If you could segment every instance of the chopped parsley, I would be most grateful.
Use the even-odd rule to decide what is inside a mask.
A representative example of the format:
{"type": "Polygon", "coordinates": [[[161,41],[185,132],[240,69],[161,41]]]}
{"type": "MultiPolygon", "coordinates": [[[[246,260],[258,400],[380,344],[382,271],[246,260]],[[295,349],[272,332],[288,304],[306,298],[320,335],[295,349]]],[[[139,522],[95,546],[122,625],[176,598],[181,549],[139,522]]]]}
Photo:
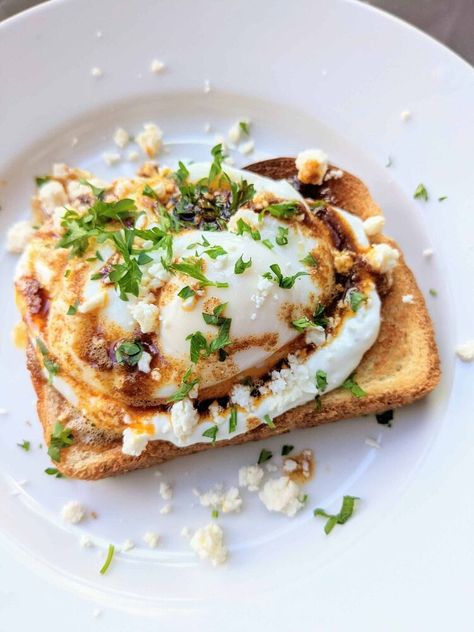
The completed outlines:
{"type": "Polygon", "coordinates": [[[208,341],[204,335],[199,331],[189,335],[186,339],[190,341],[190,356],[193,363],[198,363],[202,351],[205,357],[209,357],[212,353],[219,352],[219,360],[225,360],[227,354],[223,349],[231,343],[229,335],[231,323],[231,319],[222,316],[222,313],[227,305],[227,302],[216,307],[211,314],[203,312],[202,315],[204,320],[207,324],[219,327],[218,335],[212,340],[208,341]]]}
{"type": "Polygon", "coordinates": [[[241,180],[240,183],[236,183],[229,180],[229,184],[231,192],[232,199],[229,211],[232,213],[236,212],[239,208],[251,200],[252,200],[255,194],[255,189],[253,184],[249,184],[246,180],[241,180]]]}
{"type": "Polygon", "coordinates": [[[223,150],[222,144],[218,144],[211,149],[211,154],[213,157],[213,162],[212,162],[209,174],[208,179],[209,184],[212,184],[222,172],[222,164],[225,158],[223,150]]]}
{"type": "Polygon", "coordinates": [[[263,422],[267,425],[272,429],[275,429],[275,425],[273,420],[267,413],[263,418],[263,422]]]}
{"type": "Polygon", "coordinates": [[[308,253],[304,258],[300,260],[300,262],[311,267],[316,267],[318,266],[318,262],[317,260],[312,253],[308,253]]]}
{"type": "Polygon", "coordinates": [[[316,306],[313,316],[313,320],[316,325],[324,328],[329,324],[329,319],[325,315],[325,305],[318,303],[316,306]]]}
{"type": "Polygon", "coordinates": [[[49,176],[40,176],[35,178],[35,182],[38,188],[39,187],[40,187],[47,182],[51,180],[51,177],[49,176]]]}
{"type": "Polygon", "coordinates": [[[103,200],[104,195],[105,193],[105,189],[97,187],[92,184],[86,180],[84,179],[80,179],[79,182],[84,185],[90,187],[91,190],[95,197],[99,200],[103,200]]]}
{"type": "Polygon", "coordinates": [[[48,454],[52,460],[59,462],[61,457],[61,449],[70,446],[73,442],[73,435],[72,430],[64,426],[60,422],[56,422],[52,430],[48,447],[48,454]]]}
{"type": "Polygon", "coordinates": [[[314,516],[321,516],[327,518],[327,521],[325,525],[324,530],[327,535],[331,532],[336,524],[344,524],[349,520],[353,513],[356,501],[360,498],[351,496],[344,496],[341,508],[338,514],[328,514],[325,510],[318,508],[314,510],[314,516]]]}
{"type": "Polygon", "coordinates": [[[185,286],[178,292],[178,296],[184,300],[193,297],[191,296],[195,296],[196,292],[189,286],[185,286]]]}
{"type": "Polygon", "coordinates": [[[262,239],[262,244],[266,246],[270,250],[274,248],[274,244],[268,239],[264,239],[263,241],[262,239]]]}
{"type": "Polygon", "coordinates": [[[273,264],[269,266],[273,273],[269,272],[264,273],[263,276],[273,282],[278,284],[280,288],[289,289],[293,287],[296,280],[299,277],[308,275],[308,272],[297,272],[296,275],[284,277],[278,264],[273,264]]]}
{"type": "Polygon", "coordinates": [[[276,243],[281,246],[287,245],[288,243],[288,237],[289,229],[284,227],[279,226],[278,229],[278,233],[275,239],[276,243]]]}
{"type": "Polygon", "coordinates": [[[68,315],[75,315],[77,312],[79,303],[77,302],[72,305],[70,305],[66,313],[68,315]]]}
{"type": "Polygon", "coordinates": [[[263,463],[264,463],[272,458],[273,454],[271,451],[264,448],[265,449],[262,449],[259,455],[257,463],[259,465],[263,463]]]}
{"type": "Polygon", "coordinates": [[[276,204],[272,204],[265,208],[264,211],[270,213],[273,217],[280,218],[288,218],[293,217],[298,210],[299,210],[299,206],[297,202],[283,202],[276,204]]]}
{"type": "Polygon", "coordinates": [[[417,199],[421,199],[425,201],[428,201],[429,197],[427,190],[424,185],[420,183],[415,190],[414,194],[414,198],[417,199]]]}
{"type": "Polygon", "coordinates": [[[443,196],[438,197],[438,201],[441,202],[446,201],[444,200],[448,199],[448,196],[445,195],[443,196]]]}
{"type": "Polygon", "coordinates": [[[295,446],[286,444],[282,446],[281,453],[282,456],[286,456],[290,453],[291,453],[295,446]]]}
{"type": "Polygon", "coordinates": [[[178,390],[167,400],[167,403],[177,402],[183,400],[192,390],[199,382],[199,378],[191,378],[192,368],[193,367],[189,367],[183,376],[182,383],[178,390]]]}
{"type": "Polygon", "coordinates": [[[240,121],[239,123],[239,127],[242,131],[244,134],[248,136],[250,134],[249,123],[246,121],[240,121]]]}
{"type": "Polygon", "coordinates": [[[248,261],[244,261],[243,256],[242,254],[236,262],[235,261],[234,269],[234,273],[237,274],[242,274],[246,269],[250,268],[252,264],[252,260],[251,257],[248,261]]]}
{"type": "Polygon", "coordinates": [[[231,410],[231,412],[229,420],[229,433],[234,433],[237,427],[237,410],[234,406],[231,410]]]}
{"type": "Polygon", "coordinates": [[[26,440],[23,440],[22,443],[17,443],[17,446],[24,450],[25,452],[29,452],[30,450],[31,445],[30,441],[26,440]]]}
{"type": "Polygon", "coordinates": [[[223,247],[219,245],[216,245],[206,250],[201,253],[207,255],[214,260],[218,258],[216,257],[222,256],[227,254],[227,252],[223,247]]]}
{"type": "Polygon", "coordinates": [[[113,559],[115,551],[115,549],[114,545],[110,544],[109,544],[106,558],[104,563],[99,572],[103,575],[106,573],[113,559]]]}
{"type": "Polygon", "coordinates": [[[153,190],[149,184],[146,184],[143,189],[142,191],[142,195],[153,199],[157,199],[157,195],[155,191],[153,190]]]}
{"type": "Polygon", "coordinates": [[[203,436],[212,440],[212,443],[215,443],[218,432],[219,429],[217,425],[215,425],[210,427],[202,433],[202,437],[203,436]]]}
{"type": "Polygon", "coordinates": [[[46,346],[43,341],[39,338],[36,339],[37,346],[40,351],[43,358],[43,364],[48,373],[48,383],[52,385],[53,377],[59,373],[60,369],[59,365],[50,358],[49,352],[46,346]]]}
{"type": "Polygon", "coordinates": [[[438,296],[438,294],[437,290],[436,290],[432,288],[429,289],[429,294],[434,297],[438,296]]]}
{"type": "Polygon", "coordinates": [[[316,327],[315,326],[314,322],[313,322],[306,317],[303,317],[292,321],[292,326],[297,330],[301,332],[305,331],[308,328],[316,327]]]}
{"type": "Polygon", "coordinates": [[[217,519],[219,517],[219,513],[218,510],[214,509],[211,512],[211,516],[213,519],[217,519]]]}
{"type": "Polygon", "coordinates": [[[324,392],[327,387],[327,374],[325,371],[321,370],[317,370],[315,376],[316,385],[318,389],[319,392],[324,392]]]}
{"type": "Polygon", "coordinates": [[[394,417],[394,413],[392,409],[390,409],[380,413],[378,413],[374,416],[376,416],[377,423],[388,426],[388,427],[392,427],[392,422],[394,417]]]}
{"type": "Polygon", "coordinates": [[[259,231],[248,224],[240,217],[237,222],[237,232],[236,234],[240,236],[245,234],[249,234],[253,240],[257,241],[261,239],[261,236],[259,231]]]}
{"type": "Polygon", "coordinates": [[[367,394],[357,383],[354,378],[354,374],[350,375],[342,384],[342,388],[349,390],[356,398],[361,398],[367,395],[367,394]]]}
{"type": "Polygon", "coordinates": [[[62,478],[65,476],[56,468],[49,467],[44,470],[44,472],[48,475],[53,476],[56,478],[62,478]]]}
{"type": "Polygon", "coordinates": [[[138,341],[124,341],[118,345],[115,350],[115,356],[117,361],[120,365],[132,367],[138,364],[143,354],[143,345],[138,341]]]}
{"type": "Polygon", "coordinates": [[[354,289],[350,289],[348,293],[348,298],[351,309],[353,312],[357,312],[360,307],[363,303],[367,301],[368,297],[364,294],[354,289]]]}
{"type": "Polygon", "coordinates": [[[181,273],[197,280],[200,282],[201,287],[206,287],[211,286],[223,288],[228,287],[228,283],[214,282],[208,279],[202,272],[202,266],[203,262],[202,259],[194,260],[190,258],[185,258],[179,263],[171,264],[168,268],[172,271],[181,273]]]}
{"type": "Polygon", "coordinates": [[[322,402],[320,394],[315,397],[315,409],[316,411],[320,411],[322,408],[322,402]]]}

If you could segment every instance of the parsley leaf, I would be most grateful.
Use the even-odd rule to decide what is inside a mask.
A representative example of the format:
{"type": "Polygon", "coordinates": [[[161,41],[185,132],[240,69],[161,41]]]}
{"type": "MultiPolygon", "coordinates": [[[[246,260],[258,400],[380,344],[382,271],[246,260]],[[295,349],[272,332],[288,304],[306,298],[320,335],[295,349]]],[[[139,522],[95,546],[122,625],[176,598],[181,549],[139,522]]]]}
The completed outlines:
{"type": "Polygon", "coordinates": [[[367,394],[357,383],[354,379],[354,374],[350,375],[342,384],[342,388],[350,390],[353,395],[358,398],[361,398],[367,395],[367,394]]]}
{"type": "Polygon", "coordinates": [[[208,179],[209,184],[212,184],[222,172],[222,164],[225,157],[223,150],[222,144],[218,144],[211,149],[211,154],[213,157],[213,162],[212,162],[209,174],[208,179]]]}
{"type": "Polygon", "coordinates": [[[288,455],[294,448],[294,446],[292,445],[285,444],[284,446],[283,444],[281,451],[281,455],[284,456],[288,455]]]}
{"type": "Polygon", "coordinates": [[[239,124],[239,126],[243,133],[248,136],[250,134],[249,123],[246,121],[240,121],[239,124]]]}
{"type": "Polygon", "coordinates": [[[234,406],[231,410],[231,412],[229,420],[229,433],[235,432],[235,431],[237,427],[237,410],[234,406]]]}
{"type": "Polygon", "coordinates": [[[278,234],[275,240],[278,245],[283,246],[288,244],[288,237],[289,229],[284,227],[279,226],[278,229],[278,234]]]}
{"type": "Polygon", "coordinates": [[[236,262],[235,261],[234,269],[234,273],[237,274],[241,274],[252,265],[252,261],[251,257],[246,263],[243,259],[243,255],[242,254],[236,262]]]}
{"type": "Polygon", "coordinates": [[[300,260],[300,262],[311,267],[316,267],[318,266],[318,262],[317,260],[312,253],[308,253],[304,258],[300,260]]]}
{"type": "Polygon", "coordinates": [[[264,449],[261,450],[257,463],[259,465],[271,459],[273,455],[271,451],[264,448],[264,449]]]}
{"type": "Polygon", "coordinates": [[[77,312],[79,303],[77,302],[72,305],[70,305],[66,313],[68,315],[75,315],[77,312]]]}
{"type": "Polygon", "coordinates": [[[72,430],[63,426],[60,422],[56,422],[52,430],[48,447],[48,454],[52,460],[59,462],[61,457],[61,449],[70,446],[73,442],[73,435],[72,430]]]}
{"type": "Polygon", "coordinates": [[[350,307],[353,312],[357,312],[360,307],[363,303],[367,301],[368,297],[364,294],[354,289],[348,290],[348,296],[350,307]]]}
{"type": "Polygon", "coordinates": [[[297,272],[295,275],[291,276],[284,277],[278,264],[272,264],[270,268],[275,276],[274,276],[269,272],[265,273],[263,276],[268,279],[279,285],[280,288],[289,289],[293,287],[295,282],[298,277],[308,275],[308,272],[297,272]]]}
{"type": "Polygon", "coordinates": [[[417,199],[421,199],[425,201],[428,201],[429,197],[427,190],[424,185],[420,183],[415,190],[414,194],[414,198],[417,199]]]}
{"type": "Polygon", "coordinates": [[[306,317],[303,317],[292,321],[292,326],[296,329],[301,332],[309,328],[315,327],[315,326],[314,322],[313,322],[306,317]]]}
{"type": "Polygon", "coordinates": [[[231,192],[232,199],[230,207],[230,212],[232,213],[236,212],[239,208],[249,201],[252,200],[255,194],[255,188],[253,184],[250,184],[245,180],[242,179],[239,184],[234,182],[228,180],[231,192]]]}
{"type": "Polygon", "coordinates": [[[44,472],[48,475],[54,476],[56,478],[61,478],[65,476],[56,468],[49,467],[44,470],[44,472]]]}
{"type": "Polygon", "coordinates": [[[318,389],[319,392],[323,392],[326,390],[327,386],[327,374],[325,371],[321,370],[317,370],[315,376],[316,385],[318,389]]]}
{"type": "Polygon", "coordinates": [[[237,222],[237,230],[236,234],[240,236],[245,234],[249,234],[253,240],[257,241],[261,239],[261,236],[259,231],[248,224],[240,217],[237,222]]]}
{"type": "Polygon", "coordinates": [[[79,182],[84,185],[90,187],[91,190],[95,197],[99,200],[103,200],[104,194],[105,194],[105,190],[104,188],[100,188],[95,186],[86,180],[84,179],[80,179],[79,182]]]}
{"type": "Polygon", "coordinates": [[[178,296],[184,300],[185,300],[193,296],[197,293],[188,286],[184,286],[178,293],[178,296]]]}
{"type": "Polygon", "coordinates": [[[275,429],[275,425],[273,420],[267,413],[263,418],[263,422],[267,425],[272,429],[275,429]]]}
{"type": "Polygon", "coordinates": [[[264,239],[263,241],[262,239],[262,244],[266,246],[270,250],[274,248],[274,244],[268,239],[264,239]]]}
{"type": "Polygon", "coordinates": [[[22,443],[17,443],[17,446],[21,448],[26,452],[29,452],[30,450],[31,445],[30,441],[24,439],[22,443]]]}
{"type": "Polygon", "coordinates": [[[115,356],[118,363],[123,366],[130,366],[128,367],[136,366],[139,362],[144,350],[142,344],[138,341],[124,341],[115,348],[115,356]]]}
{"type": "Polygon", "coordinates": [[[443,195],[443,196],[438,197],[438,201],[441,202],[442,202],[449,198],[448,197],[447,195],[443,195]]]}
{"type": "Polygon", "coordinates": [[[114,557],[115,549],[114,545],[110,544],[109,544],[106,558],[104,563],[99,572],[103,575],[106,573],[112,561],[113,557],[114,557]]]}
{"type": "Polygon", "coordinates": [[[153,199],[157,199],[157,195],[156,193],[149,184],[145,184],[145,185],[142,191],[142,195],[153,199]]]}
{"type": "Polygon", "coordinates": [[[336,524],[344,524],[349,520],[353,513],[355,506],[355,502],[360,498],[351,496],[344,496],[341,508],[338,514],[328,514],[325,510],[318,508],[314,510],[314,515],[324,517],[328,519],[324,528],[326,534],[330,533],[336,524]]]}
{"type": "Polygon", "coordinates": [[[203,436],[212,440],[212,443],[215,443],[218,432],[219,429],[217,425],[215,425],[210,427],[202,433],[202,437],[203,436]]]}
{"type": "Polygon", "coordinates": [[[328,325],[329,321],[329,319],[324,315],[325,311],[325,306],[321,304],[317,304],[315,310],[313,317],[313,320],[315,324],[324,328],[328,325]]]}
{"type": "Polygon", "coordinates": [[[189,172],[187,168],[181,160],[178,164],[178,168],[176,172],[175,171],[174,176],[177,181],[177,182],[181,184],[185,182],[189,175],[189,172]]]}
{"type": "Polygon", "coordinates": [[[176,263],[169,266],[169,270],[180,273],[194,278],[200,282],[201,287],[206,287],[211,286],[223,288],[228,287],[228,283],[216,282],[210,281],[202,272],[202,265],[203,261],[199,259],[196,261],[189,258],[183,259],[181,263],[176,263]]]}
{"type": "Polygon", "coordinates": [[[49,384],[52,384],[53,378],[55,376],[59,373],[60,369],[59,365],[50,358],[49,352],[46,346],[43,341],[39,338],[36,339],[37,346],[43,358],[43,364],[48,373],[48,380],[49,384]]]}
{"type": "Polygon", "coordinates": [[[167,403],[177,402],[183,400],[189,393],[199,382],[199,378],[191,378],[192,367],[189,367],[183,376],[182,383],[178,390],[167,400],[167,403]]]}
{"type": "Polygon", "coordinates": [[[218,510],[214,509],[211,512],[211,516],[213,519],[217,519],[219,517],[219,513],[218,510]]]}
{"type": "Polygon", "coordinates": [[[199,331],[187,335],[186,340],[190,340],[190,359],[194,364],[198,363],[202,350],[207,355],[208,348],[208,342],[204,335],[199,331]]]}
{"type": "Polygon", "coordinates": [[[279,218],[289,218],[295,215],[295,213],[299,210],[299,206],[297,202],[285,202],[281,203],[275,204],[270,205],[263,210],[269,213],[274,217],[279,218]]]}
{"type": "Polygon", "coordinates": [[[47,182],[51,180],[51,177],[49,176],[40,176],[35,178],[35,182],[38,188],[39,187],[40,187],[47,182]]]}
{"type": "Polygon", "coordinates": [[[207,255],[214,260],[218,258],[216,257],[222,256],[227,254],[227,252],[222,246],[218,245],[215,245],[210,248],[206,250],[201,253],[207,255]]]}

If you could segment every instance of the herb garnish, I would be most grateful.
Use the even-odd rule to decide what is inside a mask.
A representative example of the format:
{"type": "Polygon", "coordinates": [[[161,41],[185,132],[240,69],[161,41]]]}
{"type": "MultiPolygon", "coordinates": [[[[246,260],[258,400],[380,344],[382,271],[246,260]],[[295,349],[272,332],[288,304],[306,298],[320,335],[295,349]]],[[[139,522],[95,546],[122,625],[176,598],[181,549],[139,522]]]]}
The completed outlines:
{"type": "Polygon", "coordinates": [[[66,313],[66,315],[75,315],[77,312],[79,303],[77,302],[72,305],[70,305],[66,313]]]}
{"type": "Polygon", "coordinates": [[[273,455],[273,453],[269,450],[263,448],[260,453],[259,456],[257,463],[259,465],[271,459],[273,455]]]}
{"type": "Polygon", "coordinates": [[[115,550],[115,549],[114,545],[110,544],[109,543],[106,559],[104,563],[99,572],[103,575],[106,573],[111,563],[114,556],[115,550]]]}
{"type": "Polygon", "coordinates": [[[284,446],[283,444],[281,451],[281,455],[284,456],[288,455],[294,448],[294,446],[292,445],[285,444],[284,446]]]}
{"type": "Polygon", "coordinates": [[[364,294],[354,289],[350,289],[348,293],[348,297],[350,306],[353,312],[357,312],[360,307],[362,303],[367,301],[368,297],[364,294]]]}
{"type": "Polygon", "coordinates": [[[145,184],[145,185],[142,191],[142,195],[153,199],[157,199],[157,195],[156,193],[149,184],[145,184]]]}
{"type": "Polygon", "coordinates": [[[240,217],[237,222],[237,230],[236,234],[240,236],[245,234],[249,234],[253,240],[257,241],[261,239],[261,236],[259,231],[248,224],[240,217]]]}
{"type": "Polygon", "coordinates": [[[203,436],[212,440],[212,443],[215,443],[218,432],[219,429],[217,425],[215,425],[210,427],[202,433],[202,437],[203,436]]]}
{"type": "Polygon", "coordinates": [[[229,420],[229,433],[235,432],[237,425],[237,410],[234,406],[231,410],[231,412],[229,420]]]}
{"type": "Polygon", "coordinates": [[[185,286],[178,292],[178,296],[184,300],[193,297],[191,296],[195,296],[196,292],[189,286],[185,286]]]}
{"type": "Polygon", "coordinates": [[[438,201],[441,202],[442,202],[449,198],[447,197],[449,196],[446,195],[438,197],[438,201]]]}
{"type": "Polygon", "coordinates": [[[39,338],[36,339],[37,346],[41,353],[43,358],[43,364],[48,373],[48,383],[52,385],[53,377],[58,374],[60,369],[59,365],[50,358],[49,352],[46,346],[43,341],[39,338]]]}
{"type": "Polygon", "coordinates": [[[325,306],[322,304],[317,304],[315,310],[313,317],[313,320],[315,324],[324,328],[328,325],[329,321],[329,319],[324,315],[325,311],[325,306]]]}
{"type": "Polygon", "coordinates": [[[318,266],[318,262],[317,260],[312,253],[308,253],[304,258],[299,261],[310,267],[316,267],[318,266]]]}
{"type": "Polygon", "coordinates": [[[306,330],[308,328],[313,328],[316,326],[315,323],[310,320],[306,317],[303,317],[292,321],[292,326],[296,329],[301,332],[306,330]]]}
{"type": "Polygon", "coordinates": [[[424,185],[420,183],[415,190],[414,194],[414,198],[417,199],[421,199],[425,201],[428,201],[429,197],[427,190],[424,185]]]}
{"type": "Polygon", "coordinates": [[[84,179],[80,179],[79,182],[84,185],[90,187],[95,197],[99,200],[103,200],[104,195],[105,193],[105,189],[97,187],[92,184],[86,180],[84,179]]]}
{"type": "Polygon", "coordinates": [[[59,462],[61,457],[61,449],[70,446],[73,442],[73,435],[72,430],[63,426],[60,422],[56,422],[52,430],[48,447],[48,454],[52,460],[59,462]]]}
{"type": "Polygon", "coordinates": [[[35,178],[35,182],[38,188],[39,187],[40,187],[47,182],[51,180],[51,177],[49,176],[40,176],[35,178]]]}
{"type": "Polygon", "coordinates": [[[429,294],[434,297],[438,296],[438,294],[437,290],[436,290],[432,288],[429,289],[429,294]]]}
{"type": "Polygon", "coordinates": [[[212,286],[221,288],[228,287],[228,283],[210,281],[202,272],[202,268],[203,260],[201,259],[183,258],[181,262],[172,264],[168,267],[171,271],[178,272],[196,279],[200,282],[201,287],[205,287],[212,286]]]}
{"type": "Polygon", "coordinates": [[[288,237],[289,229],[284,227],[279,226],[278,229],[278,234],[275,239],[276,243],[281,246],[287,245],[288,243],[288,237]]]}
{"type": "Polygon", "coordinates": [[[139,362],[144,350],[142,344],[138,341],[124,341],[115,348],[115,356],[118,363],[123,366],[130,366],[128,367],[136,366],[139,362]]]}
{"type": "Polygon", "coordinates": [[[246,121],[240,121],[239,124],[239,126],[243,133],[248,136],[250,132],[249,125],[250,124],[246,121]]]}
{"type": "Polygon", "coordinates": [[[299,210],[299,206],[297,202],[283,202],[279,203],[270,205],[263,210],[269,213],[274,217],[279,218],[289,218],[295,215],[295,213],[299,210]]]}
{"type": "Polygon", "coordinates": [[[315,376],[316,385],[318,389],[319,392],[324,392],[327,387],[327,374],[325,371],[321,370],[317,370],[315,376]]]}
{"type": "Polygon", "coordinates": [[[53,468],[49,467],[44,470],[44,472],[48,475],[54,476],[56,478],[63,478],[64,476],[57,468],[53,468]]]}
{"type": "Polygon", "coordinates": [[[354,378],[354,373],[350,376],[342,383],[342,388],[352,391],[351,392],[355,397],[360,398],[366,396],[367,394],[357,383],[354,378]]]}
{"type": "Polygon", "coordinates": [[[274,244],[268,239],[264,239],[263,241],[262,239],[262,244],[266,246],[267,248],[271,250],[274,248],[274,244]]]}
{"type": "Polygon", "coordinates": [[[198,378],[191,379],[192,367],[189,367],[183,376],[182,383],[178,390],[167,400],[167,403],[177,402],[183,400],[192,390],[199,382],[198,378]]]}
{"type": "Polygon", "coordinates": [[[272,429],[275,429],[275,425],[273,420],[267,413],[263,418],[263,422],[267,425],[272,429]]]}
{"type": "Polygon", "coordinates": [[[284,277],[278,264],[273,264],[269,266],[273,273],[268,272],[264,273],[263,276],[273,282],[278,284],[280,288],[288,289],[292,288],[297,278],[299,277],[308,275],[308,273],[301,271],[292,276],[284,277]]]}
{"type": "Polygon", "coordinates": [[[252,265],[252,261],[251,257],[248,261],[243,261],[243,256],[242,254],[236,262],[235,261],[234,269],[234,273],[237,274],[241,274],[252,265]]]}
{"type": "Polygon", "coordinates": [[[329,534],[337,523],[341,525],[346,523],[352,515],[355,507],[355,502],[360,498],[351,496],[344,496],[341,509],[338,514],[328,514],[325,510],[318,508],[314,510],[314,515],[324,517],[328,519],[325,525],[324,530],[326,534],[329,534]]]}
{"type": "Polygon", "coordinates": [[[219,517],[219,513],[218,510],[214,509],[211,512],[211,516],[213,519],[217,519],[219,517]]]}
{"type": "Polygon", "coordinates": [[[29,452],[30,450],[31,445],[30,441],[26,440],[23,440],[22,443],[17,443],[17,446],[21,448],[26,452],[29,452]]]}
{"type": "Polygon", "coordinates": [[[229,335],[231,323],[231,319],[222,316],[222,313],[227,305],[226,303],[217,306],[214,310],[212,314],[202,313],[203,319],[207,324],[219,327],[218,336],[209,342],[203,334],[199,331],[189,335],[186,339],[190,341],[190,355],[192,363],[198,363],[202,351],[206,357],[209,357],[212,353],[219,352],[219,360],[225,360],[227,354],[223,349],[231,343],[229,335]]]}

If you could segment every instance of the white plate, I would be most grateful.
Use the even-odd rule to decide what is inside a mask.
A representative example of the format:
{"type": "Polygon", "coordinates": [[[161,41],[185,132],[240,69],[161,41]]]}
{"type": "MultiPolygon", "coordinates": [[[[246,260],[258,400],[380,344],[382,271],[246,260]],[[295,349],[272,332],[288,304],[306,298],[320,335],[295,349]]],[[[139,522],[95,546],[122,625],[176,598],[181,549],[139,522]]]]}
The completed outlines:
{"type": "Polygon", "coordinates": [[[473,338],[473,263],[472,167],[474,87],[472,70],[454,54],[407,25],[359,3],[320,0],[219,2],[208,0],[117,2],[50,2],[0,25],[0,110],[2,114],[0,235],[15,220],[27,216],[34,175],[45,173],[54,160],[94,169],[102,176],[131,173],[135,165],[126,161],[107,171],[100,154],[113,148],[112,133],[119,124],[135,134],[143,121],[154,120],[165,130],[167,160],[204,157],[215,137],[244,115],[251,119],[258,151],[248,160],[292,154],[311,145],[325,148],[334,162],[362,177],[387,215],[387,231],[399,241],[423,291],[436,287],[439,297],[426,296],[434,320],[443,361],[443,384],[425,401],[397,413],[392,430],[376,424],[374,417],[343,422],[264,442],[276,452],[284,442],[315,450],[318,474],[308,487],[309,507],[292,520],[266,512],[254,494],[246,494],[244,512],[220,519],[231,552],[228,566],[216,570],[196,561],[179,532],[184,525],[194,528],[210,521],[209,511],[198,505],[190,490],[221,482],[235,485],[238,467],[255,461],[262,444],[230,448],[179,460],[159,468],[175,488],[172,514],[160,516],[159,480],[151,470],[94,483],[52,479],[43,473],[49,459],[37,446],[41,439],[23,354],[10,343],[10,330],[17,317],[10,290],[15,258],[2,252],[0,405],[10,412],[0,420],[0,501],[1,505],[0,628],[44,630],[66,625],[73,631],[90,625],[95,607],[103,611],[95,623],[102,630],[201,629],[285,629],[294,624],[322,630],[391,630],[463,628],[470,608],[473,557],[472,532],[474,518],[469,482],[474,480],[474,426],[470,418],[473,369],[454,360],[455,343],[473,338]],[[363,498],[354,518],[327,537],[310,510],[318,505],[336,510],[345,492],[363,498]],[[75,497],[99,515],[75,528],[64,528],[58,516],[62,504],[75,497]],[[118,555],[105,577],[98,574],[105,545],[132,538],[139,544],[133,552],[118,555]],[[151,529],[162,533],[162,547],[152,552],[139,543],[144,532],[151,529]],[[423,181],[431,194],[429,203],[413,201],[413,190],[423,181]],[[78,546],[79,534],[87,532],[100,544],[86,552],[78,546]],[[148,71],[152,58],[165,60],[166,70],[157,76],[148,71]],[[368,435],[382,442],[378,452],[364,443],[368,435]],[[33,449],[26,454],[15,444],[30,439],[33,449]],[[100,80],[90,76],[94,65],[104,70],[100,80]],[[408,123],[400,120],[403,109],[413,112],[408,123]],[[424,259],[422,249],[433,247],[433,259],[424,259]],[[211,81],[211,92],[204,93],[204,80],[211,81]],[[30,481],[12,495],[23,478],[30,481]],[[215,132],[203,132],[208,121],[215,132]]]}

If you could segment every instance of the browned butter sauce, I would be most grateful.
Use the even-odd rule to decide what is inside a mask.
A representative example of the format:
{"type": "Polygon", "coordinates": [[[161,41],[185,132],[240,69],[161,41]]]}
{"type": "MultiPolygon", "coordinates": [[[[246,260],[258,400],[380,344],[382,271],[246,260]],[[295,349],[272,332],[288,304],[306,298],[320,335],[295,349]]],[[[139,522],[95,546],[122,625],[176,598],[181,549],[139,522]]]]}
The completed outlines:
{"type": "Polygon", "coordinates": [[[285,458],[284,460],[283,473],[297,483],[304,484],[311,480],[315,472],[315,460],[312,450],[306,449],[301,452],[296,454],[292,454],[285,458]]]}

